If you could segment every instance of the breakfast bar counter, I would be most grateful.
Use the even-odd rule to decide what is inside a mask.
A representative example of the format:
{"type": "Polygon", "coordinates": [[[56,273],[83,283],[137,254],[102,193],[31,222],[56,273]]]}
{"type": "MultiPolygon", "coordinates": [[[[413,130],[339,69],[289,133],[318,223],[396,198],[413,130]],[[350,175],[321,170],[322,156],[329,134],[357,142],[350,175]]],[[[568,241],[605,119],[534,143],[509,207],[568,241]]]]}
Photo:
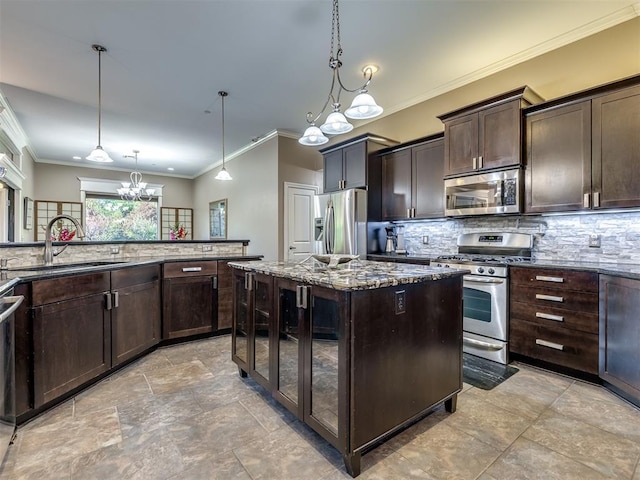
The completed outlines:
{"type": "Polygon", "coordinates": [[[462,389],[462,277],[465,272],[426,266],[356,260],[331,268],[312,259],[298,263],[276,262],[257,262],[229,263],[233,268],[234,321],[232,332],[232,357],[243,377],[249,375],[267,390],[279,402],[341,452],[347,469],[354,478],[360,473],[361,456],[404,428],[422,418],[443,402],[448,412],[455,411],[457,395],[462,389]]]}

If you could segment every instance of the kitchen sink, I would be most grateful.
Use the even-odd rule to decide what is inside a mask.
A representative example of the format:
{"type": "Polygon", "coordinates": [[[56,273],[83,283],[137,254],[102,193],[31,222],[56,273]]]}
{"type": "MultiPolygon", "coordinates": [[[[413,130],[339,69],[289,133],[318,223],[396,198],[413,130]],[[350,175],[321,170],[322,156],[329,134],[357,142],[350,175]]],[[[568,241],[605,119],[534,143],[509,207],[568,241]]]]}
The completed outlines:
{"type": "Polygon", "coordinates": [[[82,268],[113,265],[119,264],[126,263],[125,261],[90,261],[92,262],[73,263],[61,264],[45,265],[41,265],[18,267],[10,268],[9,271],[42,271],[63,269],[76,268],[82,268]]]}

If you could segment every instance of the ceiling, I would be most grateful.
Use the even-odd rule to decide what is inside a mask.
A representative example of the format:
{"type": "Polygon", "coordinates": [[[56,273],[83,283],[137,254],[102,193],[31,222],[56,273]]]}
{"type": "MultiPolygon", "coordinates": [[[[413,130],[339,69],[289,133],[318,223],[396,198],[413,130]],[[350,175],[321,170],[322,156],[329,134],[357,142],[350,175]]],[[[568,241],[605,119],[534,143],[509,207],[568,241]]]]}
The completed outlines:
{"type": "MultiPolygon", "coordinates": [[[[132,169],[134,160],[122,156],[138,149],[141,171],[193,178],[222,161],[221,105],[218,90],[230,92],[225,101],[225,158],[276,131],[300,136],[306,127],[305,114],[321,108],[329,91],[331,72],[328,66],[332,3],[326,0],[0,0],[0,89],[26,134],[36,161],[93,167],[99,166],[84,159],[97,143],[98,55],[90,47],[97,42],[109,50],[102,56],[102,145],[115,161],[108,168],[132,169]]],[[[369,89],[387,115],[588,35],[639,15],[640,5],[636,0],[569,1],[528,0],[341,0],[340,9],[343,81],[353,89],[363,82],[361,68],[368,63],[380,65],[369,89]]],[[[353,96],[343,96],[342,103],[349,104],[353,96]]]]}

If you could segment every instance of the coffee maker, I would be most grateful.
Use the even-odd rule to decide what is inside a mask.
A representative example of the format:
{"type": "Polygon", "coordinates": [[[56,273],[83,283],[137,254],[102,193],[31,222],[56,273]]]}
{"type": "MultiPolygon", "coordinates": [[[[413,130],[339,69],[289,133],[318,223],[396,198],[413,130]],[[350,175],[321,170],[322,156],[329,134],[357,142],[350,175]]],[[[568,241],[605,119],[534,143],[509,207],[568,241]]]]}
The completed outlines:
{"type": "Polygon", "coordinates": [[[387,253],[391,253],[395,252],[396,248],[396,235],[395,231],[396,227],[392,225],[385,227],[387,238],[386,237],[385,251],[387,253]]]}

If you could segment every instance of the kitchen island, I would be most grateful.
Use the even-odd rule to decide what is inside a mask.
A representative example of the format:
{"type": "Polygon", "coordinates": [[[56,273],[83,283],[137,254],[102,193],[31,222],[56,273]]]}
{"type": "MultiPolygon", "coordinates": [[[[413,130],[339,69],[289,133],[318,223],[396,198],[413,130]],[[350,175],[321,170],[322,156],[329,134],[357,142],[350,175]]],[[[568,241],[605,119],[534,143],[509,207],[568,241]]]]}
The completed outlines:
{"type": "Polygon", "coordinates": [[[274,398],[341,452],[348,472],[355,477],[360,473],[361,455],[427,414],[442,402],[449,413],[455,411],[457,395],[462,390],[462,275],[466,272],[416,265],[355,260],[335,268],[329,268],[312,259],[299,263],[267,262],[229,263],[233,267],[234,319],[232,334],[232,357],[243,377],[249,375],[271,393],[274,398]]]}

